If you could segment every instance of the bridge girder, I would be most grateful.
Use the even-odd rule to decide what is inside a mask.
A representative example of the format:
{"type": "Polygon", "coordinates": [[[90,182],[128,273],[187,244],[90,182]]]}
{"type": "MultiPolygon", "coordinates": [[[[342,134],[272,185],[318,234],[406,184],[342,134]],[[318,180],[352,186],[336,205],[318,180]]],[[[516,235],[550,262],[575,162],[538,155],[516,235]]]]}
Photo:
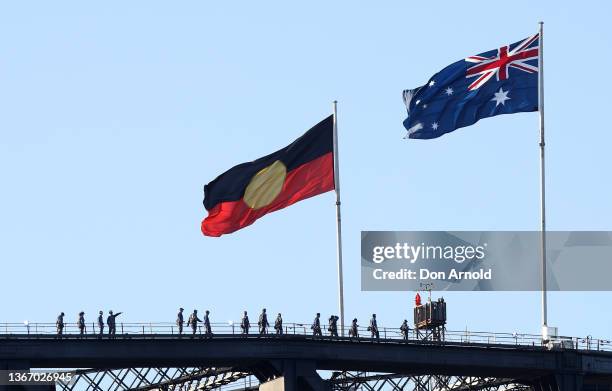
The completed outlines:
{"type": "MultiPolygon", "coordinates": [[[[225,335],[203,338],[178,338],[171,336],[135,336],[127,335],[109,339],[63,339],[44,336],[0,338],[0,369],[71,368],[81,365],[96,369],[79,372],[79,381],[89,390],[115,390],[190,389],[212,389],[252,375],[260,383],[282,376],[297,390],[304,385],[309,389],[366,390],[497,390],[522,388],[569,390],[594,379],[612,384],[612,353],[572,349],[550,350],[543,347],[430,341],[356,340],[337,338],[314,338],[310,336],[259,336],[250,338],[225,335]],[[319,372],[347,371],[343,379],[336,377],[321,379],[319,372]],[[369,371],[369,375],[359,374],[354,371],[369,371]]],[[[78,386],[61,390],[76,391],[78,386]]]]}
{"type": "Polygon", "coordinates": [[[228,368],[159,368],[126,368],[99,370],[97,369],[75,370],[73,379],[69,382],[59,382],[55,389],[63,391],[76,391],[80,390],[103,391],[109,390],[120,391],[145,391],[162,390],[166,391],[175,390],[203,391],[215,389],[221,386],[235,382],[250,375],[249,373],[228,368]]]}
{"type": "MultiPolygon", "coordinates": [[[[259,383],[251,372],[229,368],[121,368],[117,369],[100,370],[92,369],[75,371],[75,379],[67,384],[59,383],[56,389],[63,391],[89,390],[94,391],[155,391],[201,391],[217,389],[222,386],[235,384],[236,389],[257,389],[259,383]],[[252,377],[241,385],[237,382],[252,377]]],[[[484,391],[529,390],[530,386],[515,383],[512,379],[460,376],[384,374],[372,374],[361,372],[334,372],[330,378],[324,380],[331,390],[346,391],[362,390],[367,391],[449,391],[480,390],[484,391]]]]}

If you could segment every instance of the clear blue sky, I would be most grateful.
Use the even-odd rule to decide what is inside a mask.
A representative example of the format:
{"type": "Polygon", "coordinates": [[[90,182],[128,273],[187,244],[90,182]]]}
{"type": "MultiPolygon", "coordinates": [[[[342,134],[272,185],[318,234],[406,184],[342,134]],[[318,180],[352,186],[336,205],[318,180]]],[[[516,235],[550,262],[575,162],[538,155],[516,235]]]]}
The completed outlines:
{"type": "MultiPolygon", "coordinates": [[[[357,316],[363,322],[376,311],[382,325],[398,326],[411,312],[412,292],[369,293],[360,291],[360,230],[535,230],[539,225],[537,113],[495,117],[432,141],[404,140],[402,90],[420,85],[441,68],[460,59],[534,34],[539,20],[545,20],[549,229],[570,230],[612,230],[611,135],[607,119],[610,111],[612,30],[608,2],[441,2],[249,2],[37,2],[4,2],[0,8],[0,133],[0,321],[53,321],[62,310],[71,322],[82,309],[91,321],[99,309],[123,311],[122,321],[173,321],[177,307],[211,309],[213,321],[237,320],[245,308],[256,314],[265,305],[272,314],[282,310],[286,321],[310,321],[317,310],[325,316],[336,311],[335,219],[333,193],[328,193],[267,216],[246,229],[221,238],[203,238],[199,226],[203,217],[202,186],[230,167],[283,147],[331,112],[331,100],[338,99],[344,226],[347,317],[357,316]]],[[[450,329],[540,332],[540,293],[475,293],[445,293],[449,305],[450,329]]],[[[561,334],[612,337],[611,292],[550,294],[549,324],[559,327],[561,334]]]]}

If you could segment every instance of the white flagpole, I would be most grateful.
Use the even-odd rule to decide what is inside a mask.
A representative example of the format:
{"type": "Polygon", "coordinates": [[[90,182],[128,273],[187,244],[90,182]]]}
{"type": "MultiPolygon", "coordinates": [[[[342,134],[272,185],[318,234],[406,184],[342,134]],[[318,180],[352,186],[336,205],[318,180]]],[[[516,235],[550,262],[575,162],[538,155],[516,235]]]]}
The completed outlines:
{"type": "Polygon", "coordinates": [[[542,20],[539,24],[538,78],[538,106],[539,116],[540,138],[540,177],[541,181],[540,188],[541,210],[541,244],[542,266],[542,338],[548,338],[547,315],[547,292],[546,259],[546,230],[545,207],[545,149],[544,126],[544,81],[543,68],[544,70],[543,57],[544,46],[543,41],[543,24],[542,20]]]}
{"type": "Polygon", "coordinates": [[[344,337],[344,306],[343,283],[342,249],[341,220],[340,182],[339,173],[338,135],[337,126],[337,101],[333,101],[333,146],[334,168],[334,183],[336,198],[336,208],[337,244],[337,256],[338,278],[340,322],[340,335],[344,337]]]}

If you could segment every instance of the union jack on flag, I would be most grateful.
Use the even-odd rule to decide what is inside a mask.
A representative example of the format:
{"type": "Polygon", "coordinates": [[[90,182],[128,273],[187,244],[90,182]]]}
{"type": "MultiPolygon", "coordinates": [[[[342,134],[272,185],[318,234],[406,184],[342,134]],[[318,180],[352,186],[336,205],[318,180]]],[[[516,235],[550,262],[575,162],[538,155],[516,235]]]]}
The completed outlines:
{"type": "Polygon", "coordinates": [[[426,84],[415,89],[405,90],[403,96],[409,114],[403,124],[408,131],[407,138],[432,139],[459,128],[471,125],[483,118],[504,114],[534,111],[538,111],[538,80],[539,34],[535,34],[523,40],[476,55],[467,57],[448,66],[430,78],[426,84]]]}
{"type": "Polygon", "coordinates": [[[530,37],[522,42],[512,50],[507,46],[503,46],[498,49],[496,56],[490,57],[486,57],[479,55],[467,57],[464,61],[478,64],[467,69],[466,77],[480,76],[468,86],[468,90],[473,90],[478,88],[489,80],[492,76],[497,76],[497,80],[507,80],[509,68],[512,67],[530,73],[538,72],[538,68],[528,63],[529,60],[533,60],[538,58],[539,50],[539,46],[529,46],[537,41],[539,33],[530,37]]]}

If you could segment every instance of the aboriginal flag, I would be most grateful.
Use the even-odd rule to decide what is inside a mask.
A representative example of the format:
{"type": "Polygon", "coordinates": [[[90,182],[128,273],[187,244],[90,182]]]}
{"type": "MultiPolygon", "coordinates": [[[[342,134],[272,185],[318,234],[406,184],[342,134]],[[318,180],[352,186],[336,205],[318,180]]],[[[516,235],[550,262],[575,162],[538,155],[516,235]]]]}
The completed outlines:
{"type": "Polygon", "coordinates": [[[219,176],[204,187],[204,205],[209,215],[202,221],[201,230],[205,236],[219,236],[230,233],[247,226],[266,214],[286,207],[302,200],[334,189],[333,126],[333,116],[329,116],[309,130],[303,135],[288,146],[271,154],[253,161],[235,166],[219,176]]]}

